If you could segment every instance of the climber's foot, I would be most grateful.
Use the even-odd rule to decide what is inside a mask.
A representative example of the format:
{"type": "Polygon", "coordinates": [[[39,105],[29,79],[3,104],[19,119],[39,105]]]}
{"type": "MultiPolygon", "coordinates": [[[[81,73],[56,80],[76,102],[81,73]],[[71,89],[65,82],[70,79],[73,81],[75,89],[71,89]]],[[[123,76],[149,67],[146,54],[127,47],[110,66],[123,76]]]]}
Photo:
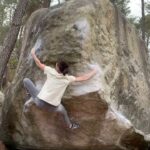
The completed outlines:
{"type": "Polygon", "coordinates": [[[70,127],[70,129],[76,129],[80,127],[78,123],[72,123],[70,127]]]}

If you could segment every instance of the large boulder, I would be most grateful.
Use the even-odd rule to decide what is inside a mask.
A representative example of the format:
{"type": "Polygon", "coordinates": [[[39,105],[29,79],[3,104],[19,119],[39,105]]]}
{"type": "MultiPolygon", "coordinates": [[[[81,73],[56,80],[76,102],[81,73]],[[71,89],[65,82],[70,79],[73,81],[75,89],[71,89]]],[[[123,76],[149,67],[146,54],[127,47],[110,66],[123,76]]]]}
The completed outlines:
{"type": "Polygon", "coordinates": [[[150,132],[149,103],[149,73],[147,67],[147,52],[143,42],[139,39],[135,29],[108,0],[73,0],[65,3],[57,8],[51,9],[41,9],[33,13],[26,26],[20,59],[15,77],[12,83],[6,92],[6,96],[3,109],[3,118],[1,128],[1,137],[6,143],[13,142],[18,149],[80,149],[97,149],[112,150],[138,149],[145,150],[148,146],[144,133],[150,132]],[[46,78],[43,73],[35,64],[31,56],[30,51],[37,39],[43,40],[43,50],[38,51],[37,55],[43,63],[54,67],[56,62],[59,57],[64,58],[70,65],[70,73],[77,76],[86,73],[93,67],[97,67],[98,73],[91,79],[85,82],[72,84],[67,90],[62,101],[68,112],[70,118],[74,120],[80,124],[80,128],[73,130],[67,129],[64,124],[59,115],[54,112],[49,113],[36,107],[32,98],[27,102],[29,107],[29,111],[23,114],[23,109],[25,96],[22,82],[25,77],[31,78],[40,90],[46,78]]]}

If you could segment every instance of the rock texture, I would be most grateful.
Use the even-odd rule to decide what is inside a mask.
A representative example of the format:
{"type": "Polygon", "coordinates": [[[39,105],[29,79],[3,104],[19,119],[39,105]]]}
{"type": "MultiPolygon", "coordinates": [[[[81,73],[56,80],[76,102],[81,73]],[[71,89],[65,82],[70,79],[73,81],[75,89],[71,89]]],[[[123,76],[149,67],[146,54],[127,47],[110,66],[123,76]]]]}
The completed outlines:
{"type": "Polygon", "coordinates": [[[150,125],[149,108],[150,104],[149,79],[149,73],[147,67],[147,54],[146,49],[143,43],[139,38],[134,28],[108,0],[72,0],[65,3],[60,7],[52,9],[41,9],[33,13],[26,26],[19,64],[17,70],[14,80],[6,92],[6,96],[3,109],[3,118],[1,128],[1,137],[6,143],[13,142],[18,149],[63,149],[88,149],[121,150],[134,149],[143,150],[149,147],[143,132],[148,133],[150,130],[150,125]],[[66,128],[59,114],[53,113],[49,113],[36,107],[32,99],[28,100],[29,111],[23,114],[24,96],[25,96],[22,82],[23,78],[27,77],[31,78],[40,90],[45,80],[43,73],[37,68],[30,55],[30,51],[37,39],[42,39],[45,48],[37,53],[41,61],[48,65],[54,66],[58,58],[62,57],[70,63],[70,74],[79,75],[88,72],[91,68],[96,67],[99,71],[97,75],[87,82],[72,84],[68,89],[63,98],[63,103],[68,111],[69,117],[80,123],[80,128],[75,130],[70,130],[66,128]]]}
{"type": "Polygon", "coordinates": [[[0,123],[1,125],[2,117],[2,108],[4,101],[4,95],[0,90],[0,123]]]}

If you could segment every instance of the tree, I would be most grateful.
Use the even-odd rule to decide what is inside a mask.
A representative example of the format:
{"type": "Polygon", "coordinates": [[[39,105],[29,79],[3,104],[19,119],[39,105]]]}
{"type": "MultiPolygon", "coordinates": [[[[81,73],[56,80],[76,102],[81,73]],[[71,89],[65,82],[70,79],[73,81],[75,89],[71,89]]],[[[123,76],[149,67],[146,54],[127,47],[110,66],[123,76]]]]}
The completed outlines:
{"type": "Polygon", "coordinates": [[[58,0],[58,4],[62,3],[60,1],[60,0],[58,0]]]}
{"type": "Polygon", "coordinates": [[[22,23],[22,19],[24,15],[29,2],[29,0],[20,0],[18,3],[16,10],[15,10],[11,25],[11,26],[8,33],[5,38],[4,40],[3,47],[2,51],[0,55],[0,86],[2,86],[3,75],[4,75],[6,67],[7,67],[7,64],[10,58],[12,52],[15,46],[20,28],[20,27],[22,23]]]}
{"type": "Polygon", "coordinates": [[[6,14],[5,13],[5,7],[1,1],[0,2],[0,26],[3,26],[4,19],[6,14]]]}
{"type": "Polygon", "coordinates": [[[4,24],[5,19],[7,16],[7,14],[5,10],[6,8],[5,1],[0,1],[0,44],[1,46],[3,42],[3,38],[4,38],[6,33],[8,29],[8,25],[4,24]]]}
{"type": "Polygon", "coordinates": [[[109,0],[120,9],[122,13],[126,16],[130,13],[130,9],[128,5],[130,1],[131,0],[109,0]]]}
{"type": "Polygon", "coordinates": [[[141,28],[142,34],[142,38],[145,42],[145,7],[144,0],[141,0],[141,5],[142,15],[142,19],[141,28]]]}
{"type": "Polygon", "coordinates": [[[149,14],[145,16],[145,40],[147,47],[149,47],[150,41],[150,14],[149,14]]]}
{"type": "Polygon", "coordinates": [[[146,2],[148,3],[145,3],[145,8],[147,13],[150,14],[150,2],[146,2]]]}
{"type": "Polygon", "coordinates": [[[5,37],[7,32],[8,32],[10,25],[10,24],[12,20],[12,15],[15,9],[17,4],[17,0],[0,0],[0,45],[2,46],[4,38],[5,37]]]}

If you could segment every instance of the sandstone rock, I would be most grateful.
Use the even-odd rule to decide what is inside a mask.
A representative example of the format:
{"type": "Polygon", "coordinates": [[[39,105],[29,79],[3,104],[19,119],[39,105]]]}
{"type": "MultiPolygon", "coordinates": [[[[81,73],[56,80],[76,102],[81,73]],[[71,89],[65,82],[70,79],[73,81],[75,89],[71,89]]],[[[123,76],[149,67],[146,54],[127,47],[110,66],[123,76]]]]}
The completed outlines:
{"type": "Polygon", "coordinates": [[[0,100],[1,106],[4,101],[4,95],[0,90],[0,100]]]}
{"type": "Polygon", "coordinates": [[[4,95],[0,90],[0,123],[1,125],[2,115],[2,108],[4,101],[4,95]]]}
{"type": "Polygon", "coordinates": [[[136,149],[143,150],[149,147],[144,134],[150,132],[149,103],[149,73],[147,67],[147,54],[146,49],[143,43],[138,37],[134,27],[129,23],[126,20],[117,9],[112,6],[109,0],[73,0],[65,3],[59,8],[55,8],[51,10],[47,9],[41,9],[33,13],[26,26],[19,64],[17,68],[17,72],[13,81],[6,92],[1,130],[5,133],[4,141],[8,142],[10,139],[15,143],[17,148],[24,149],[85,149],[117,150],[136,149]],[[54,66],[58,58],[62,57],[69,62],[71,68],[70,73],[76,75],[83,74],[89,71],[92,67],[97,67],[99,71],[95,77],[86,82],[72,84],[63,97],[63,103],[67,110],[70,117],[80,124],[80,128],[75,130],[70,130],[65,127],[64,123],[59,115],[53,112],[49,113],[36,107],[32,98],[28,102],[29,110],[23,113],[24,98],[25,96],[22,82],[23,78],[27,77],[31,78],[40,90],[45,80],[45,76],[36,66],[30,55],[30,51],[37,39],[42,39],[45,48],[37,54],[41,61],[49,65],[54,66]],[[142,130],[141,133],[133,127],[142,130]]]}

